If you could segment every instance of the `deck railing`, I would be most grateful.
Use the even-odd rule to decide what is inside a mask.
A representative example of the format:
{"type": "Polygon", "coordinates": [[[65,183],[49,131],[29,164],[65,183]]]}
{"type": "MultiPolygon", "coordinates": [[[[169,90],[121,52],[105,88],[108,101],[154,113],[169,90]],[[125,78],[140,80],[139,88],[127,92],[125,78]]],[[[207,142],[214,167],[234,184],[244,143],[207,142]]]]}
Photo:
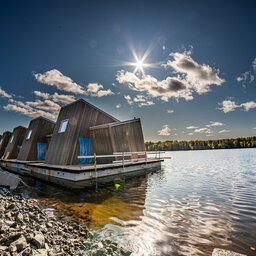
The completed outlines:
{"type": "Polygon", "coordinates": [[[128,162],[134,162],[145,161],[146,167],[147,165],[149,160],[153,160],[156,159],[160,160],[165,159],[170,159],[170,157],[161,157],[161,154],[165,154],[165,152],[163,151],[139,151],[137,152],[113,152],[113,154],[111,155],[98,155],[95,153],[91,156],[78,156],[78,159],[94,159],[94,166],[96,173],[97,171],[97,159],[100,158],[123,158],[120,160],[116,160],[112,162],[115,163],[122,163],[123,169],[124,170],[125,163],[128,162]],[[140,157],[137,158],[125,159],[126,157],[130,157],[134,155],[141,156],[145,156],[144,158],[140,157]],[[150,155],[155,154],[155,157],[148,157],[148,153],[150,155]]]}

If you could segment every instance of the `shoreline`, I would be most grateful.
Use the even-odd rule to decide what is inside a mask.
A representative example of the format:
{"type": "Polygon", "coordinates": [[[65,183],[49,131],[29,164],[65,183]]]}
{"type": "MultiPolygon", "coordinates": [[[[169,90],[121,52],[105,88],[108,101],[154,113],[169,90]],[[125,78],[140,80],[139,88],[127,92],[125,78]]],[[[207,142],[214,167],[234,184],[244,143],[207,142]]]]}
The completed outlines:
{"type": "Polygon", "coordinates": [[[20,193],[3,188],[0,188],[0,256],[13,256],[38,255],[45,256],[78,255],[84,252],[85,244],[88,231],[84,224],[76,220],[57,213],[53,215],[48,213],[46,208],[39,204],[37,200],[24,198],[20,193]]]}

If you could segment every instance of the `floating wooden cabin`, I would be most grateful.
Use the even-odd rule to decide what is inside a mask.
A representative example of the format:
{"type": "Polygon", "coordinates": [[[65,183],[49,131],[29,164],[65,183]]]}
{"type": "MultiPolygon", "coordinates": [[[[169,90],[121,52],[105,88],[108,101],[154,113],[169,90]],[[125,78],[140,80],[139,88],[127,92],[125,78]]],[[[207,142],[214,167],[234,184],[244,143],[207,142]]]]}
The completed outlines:
{"type": "Polygon", "coordinates": [[[7,147],[3,156],[3,159],[17,159],[18,154],[25,136],[26,134],[27,128],[26,128],[22,126],[19,126],[14,129],[11,137],[8,143],[7,147]]]}
{"type": "MultiPolygon", "coordinates": [[[[111,155],[115,152],[137,152],[146,151],[145,147],[143,134],[140,119],[127,120],[129,121],[111,123],[102,125],[94,126],[89,128],[92,141],[93,152],[100,155],[111,155]]],[[[132,158],[136,158],[140,157],[135,153],[130,157],[126,157],[126,159],[132,158]]],[[[110,158],[106,160],[111,163],[113,159],[110,158]]]]}
{"type": "Polygon", "coordinates": [[[4,154],[9,141],[11,137],[12,133],[8,131],[7,131],[3,133],[0,145],[0,157],[1,159],[4,154]]]}
{"type": "Polygon", "coordinates": [[[24,161],[42,161],[45,159],[46,153],[48,149],[48,136],[52,134],[55,126],[55,122],[52,121],[43,117],[39,117],[31,121],[27,130],[26,135],[24,139],[22,144],[21,149],[18,155],[17,160],[24,161]]]}
{"type": "Polygon", "coordinates": [[[81,99],[73,103],[65,106],[61,108],[56,124],[44,118],[40,118],[32,120],[28,129],[20,126],[15,128],[6,149],[4,156],[0,161],[0,165],[3,169],[23,175],[27,175],[36,178],[67,187],[80,188],[84,186],[92,185],[95,181],[103,180],[112,181],[114,175],[131,176],[136,176],[148,170],[155,170],[161,168],[161,160],[159,152],[159,157],[148,157],[145,148],[143,134],[140,119],[135,119],[122,122],[84,100],[81,99]],[[45,144],[50,142],[45,159],[38,157],[37,143],[45,144]],[[22,145],[20,153],[18,155],[18,149],[22,145]]]}
{"type": "Polygon", "coordinates": [[[64,165],[76,165],[80,163],[89,163],[92,161],[87,159],[79,160],[77,156],[84,155],[92,155],[92,146],[89,131],[89,127],[108,123],[119,122],[119,120],[115,118],[84,100],[81,99],[73,103],[65,106],[61,108],[56,124],[48,151],[47,152],[45,160],[45,164],[64,165]]]}

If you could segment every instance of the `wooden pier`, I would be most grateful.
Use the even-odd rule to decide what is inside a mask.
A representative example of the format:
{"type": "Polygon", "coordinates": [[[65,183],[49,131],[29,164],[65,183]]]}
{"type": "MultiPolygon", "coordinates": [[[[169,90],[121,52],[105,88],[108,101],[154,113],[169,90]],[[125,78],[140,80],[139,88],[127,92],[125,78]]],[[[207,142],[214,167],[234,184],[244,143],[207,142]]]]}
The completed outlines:
{"type": "MultiPolygon", "coordinates": [[[[0,161],[0,165],[2,169],[18,174],[28,176],[69,188],[82,188],[86,186],[90,186],[95,184],[95,182],[105,182],[113,180],[115,176],[137,176],[148,171],[156,170],[161,168],[162,158],[151,157],[126,160],[124,159],[130,152],[122,153],[122,159],[116,162],[104,164],[98,164],[95,162],[89,165],[56,165],[35,161],[25,161],[2,159],[0,161]]],[[[97,159],[115,157],[119,157],[121,156],[116,154],[114,155],[99,155],[89,156],[95,160],[97,159]]],[[[145,152],[140,152],[143,153],[145,156],[145,152]]],[[[88,156],[83,158],[89,158],[88,156]]]]}

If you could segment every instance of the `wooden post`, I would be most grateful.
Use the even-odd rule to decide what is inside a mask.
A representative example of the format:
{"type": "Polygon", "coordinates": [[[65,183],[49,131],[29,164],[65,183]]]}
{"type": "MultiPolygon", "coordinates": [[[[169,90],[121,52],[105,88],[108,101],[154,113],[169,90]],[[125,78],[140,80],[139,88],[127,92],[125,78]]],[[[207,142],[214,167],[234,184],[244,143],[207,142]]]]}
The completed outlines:
{"type": "Polygon", "coordinates": [[[94,161],[95,175],[97,179],[97,166],[96,157],[96,153],[94,153],[94,161]]]}
{"type": "Polygon", "coordinates": [[[147,152],[145,152],[146,162],[146,169],[147,167],[147,152]]]}
{"type": "Polygon", "coordinates": [[[122,158],[123,162],[123,173],[124,171],[124,152],[122,152],[122,156],[123,160],[122,158]]]}

